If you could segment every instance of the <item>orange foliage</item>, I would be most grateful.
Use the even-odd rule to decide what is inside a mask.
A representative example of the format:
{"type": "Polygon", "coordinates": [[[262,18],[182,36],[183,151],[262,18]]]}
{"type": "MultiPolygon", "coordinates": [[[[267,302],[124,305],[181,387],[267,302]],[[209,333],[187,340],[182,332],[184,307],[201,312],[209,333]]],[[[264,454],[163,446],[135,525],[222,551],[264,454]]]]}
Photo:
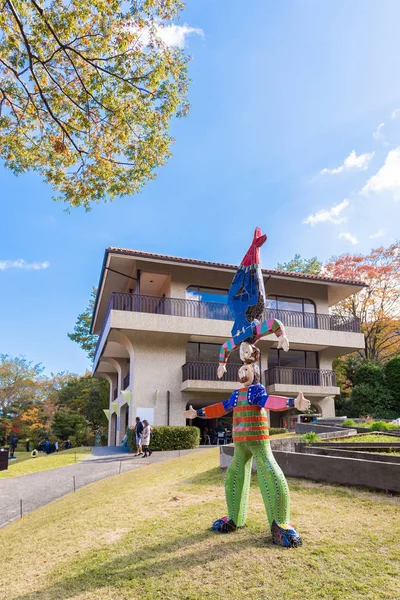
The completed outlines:
{"type": "Polygon", "coordinates": [[[365,335],[365,346],[364,357],[368,360],[384,361],[389,359],[400,352],[400,242],[395,242],[387,248],[381,247],[374,249],[367,255],[357,255],[345,254],[338,257],[333,257],[325,267],[324,271],[327,275],[365,282],[368,287],[337,304],[334,308],[334,312],[338,314],[355,316],[360,318],[362,330],[365,335]]]}

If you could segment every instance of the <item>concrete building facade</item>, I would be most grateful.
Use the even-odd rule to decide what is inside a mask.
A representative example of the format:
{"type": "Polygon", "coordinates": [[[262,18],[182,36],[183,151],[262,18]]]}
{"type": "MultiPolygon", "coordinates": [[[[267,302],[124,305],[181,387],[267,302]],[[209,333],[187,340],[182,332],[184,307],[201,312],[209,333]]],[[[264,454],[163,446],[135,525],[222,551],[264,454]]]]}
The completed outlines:
{"type": "MultiPolygon", "coordinates": [[[[99,335],[92,374],[108,379],[110,386],[109,445],[118,445],[138,415],[157,425],[185,425],[184,411],[191,403],[196,409],[223,400],[238,386],[237,375],[240,360],[234,351],[229,359],[227,371],[222,380],[217,379],[219,345],[231,337],[232,323],[226,303],[228,291],[236,266],[168,256],[112,247],[106,250],[92,319],[92,333],[99,335]]],[[[332,366],[333,359],[364,347],[364,338],[357,318],[335,316],[329,312],[336,303],[361,289],[363,283],[263,269],[267,297],[266,318],[276,317],[284,323],[290,343],[289,353],[278,350],[275,335],[259,341],[262,381],[268,392],[290,397],[302,390],[318,412],[326,418],[335,414],[333,397],[339,392],[332,366]]],[[[271,426],[282,426],[287,422],[288,413],[271,413],[271,426]]]]}

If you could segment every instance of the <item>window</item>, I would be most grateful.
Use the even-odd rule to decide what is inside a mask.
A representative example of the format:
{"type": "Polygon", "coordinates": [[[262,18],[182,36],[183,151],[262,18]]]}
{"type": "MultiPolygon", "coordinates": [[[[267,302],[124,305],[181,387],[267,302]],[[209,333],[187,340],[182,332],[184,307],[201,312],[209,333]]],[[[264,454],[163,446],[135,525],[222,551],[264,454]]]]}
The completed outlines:
{"type": "MultiPolygon", "coordinates": [[[[186,353],[186,362],[210,362],[218,364],[219,360],[220,344],[189,342],[188,341],[186,353]]],[[[235,349],[229,356],[229,363],[240,363],[239,349],[235,349]]]]}
{"type": "Polygon", "coordinates": [[[286,296],[268,295],[266,302],[266,307],[272,309],[288,311],[292,311],[306,313],[311,313],[315,314],[315,304],[311,300],[299,298],[285,297],[286,296]]]}
{"type": "Polygon", "coordinates": [[[189,286],[186,291],[186,298],[203,302],[214,302],[218,303],[227,304],[228,294],[228,290],[224,289],[215,288],[211,288],[196,286],[189,286]]]}
{"type": "Polygon", "coordinates": [[[275,349],[270,349],[268,356],[268,369],[271,369],[275,367],[302,368],[311,368],[318,369],[318,353],[313,351],[293,350],[286,351],[275,349]]]}

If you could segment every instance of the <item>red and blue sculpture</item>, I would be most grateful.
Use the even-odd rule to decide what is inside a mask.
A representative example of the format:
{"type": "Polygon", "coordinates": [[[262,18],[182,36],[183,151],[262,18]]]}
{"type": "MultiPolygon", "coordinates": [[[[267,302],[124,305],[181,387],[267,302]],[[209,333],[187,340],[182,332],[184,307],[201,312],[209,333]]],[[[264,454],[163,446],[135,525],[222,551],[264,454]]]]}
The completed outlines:
{"type": "Polygon", "coordinates": [[[252,462],[255,458],[259,486],[261,491],[271,531],[273,543],[286,547],[296,547],[302,544],[301,537],[290,523],[290,502],[288,486],[284,475],[273,456],[269,439],[269,411],[279,411],[295,408],[303,411],[309,408],[310,404],[301,391],[295,399],[268,394],[265,388],[260,382],[260,374],[257,362],[261,353],[255,344],[263,335],[274,334],[278,337],[278,346],[287,351],[289,347],[283,324],[277,319],[262,320],[266,298],[260,262],[260,248],[267,238],[257,227],[251,245],[238,268],[229,291],[228,306],[234,320],[231,339],[221,346],[218,371],[218,376],[223,377],[230,352],[240,345],[240,356],[243,363],[239,370],[238,377],[242,387],[234,391],[227,400],[196,410],[191,407],[185,413],[186,418],[218,418],[233,410],[233,428],[234,456],[226,474],[225,487],[228,515],[216,520],[212,526],[213,530],[222,533],[229,533],[245,526],[246,521],[252,462]]]}

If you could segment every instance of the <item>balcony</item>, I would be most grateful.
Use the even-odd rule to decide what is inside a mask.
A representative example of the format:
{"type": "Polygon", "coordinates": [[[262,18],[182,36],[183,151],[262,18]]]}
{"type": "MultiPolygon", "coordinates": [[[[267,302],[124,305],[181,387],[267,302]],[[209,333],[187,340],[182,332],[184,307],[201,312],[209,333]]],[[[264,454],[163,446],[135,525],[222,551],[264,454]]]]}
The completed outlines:
{"type": "Polygon", "coordinates": [[[291,393],[295,394],[302,390],[305,395],[323,395],[327,396],[339,394],[339,389],[336,382],[336,375],[334,371],[328,370],[308,368],[276,367],[264,371],[265,385],[269,393],[281,393],[286,394],[291,393]]]}
{"type": "MultiPolygon", "coordinates": [[[[212,302],[203,302],[195,300],[114,292],[111,296],[96,349],[94,367],[96,367],[111,329],[126,329],[141,331],[181,334],[188,336],[210,336],[223,340],[230,339],[232,321],[227,304],[212,302]]],[[[274,309],[265,309],[263,319],[278,318],[289,329],[288,336],[292,343],[305,346],[334,347],[340,348],[337,355],[340,356],[363,347],[364,339],[360,331],[360,322],[358,318],[332,315],[307,313],[274,309]]]]}
{"type": "Polygon", "coordinates": [[[226,365],[228,370],[220,380],[217,376],[218,363],[214,362],[187,362],[182,367],[182,382],[181,391],[207,391],[211,392],[220,391],[232,391],[238,387],[238,370],[243,365],[231,363],[226,365]]]}
{"type": "MultiPolygon", "coordinates": [[[[115,310],[177,316],[182,317],[212,319],[228,321],[232,320],[227,304],[156,296],[147,296],[114,292],[111,297],[108,311],[115,310]]],[[[360,322],[359,318],[324,314],[307,313],[274,309],[266,309],[264,313],[264,319],[277,318],[285,325],[289,327],[296,327],[360,333],[360,322]]]]}

